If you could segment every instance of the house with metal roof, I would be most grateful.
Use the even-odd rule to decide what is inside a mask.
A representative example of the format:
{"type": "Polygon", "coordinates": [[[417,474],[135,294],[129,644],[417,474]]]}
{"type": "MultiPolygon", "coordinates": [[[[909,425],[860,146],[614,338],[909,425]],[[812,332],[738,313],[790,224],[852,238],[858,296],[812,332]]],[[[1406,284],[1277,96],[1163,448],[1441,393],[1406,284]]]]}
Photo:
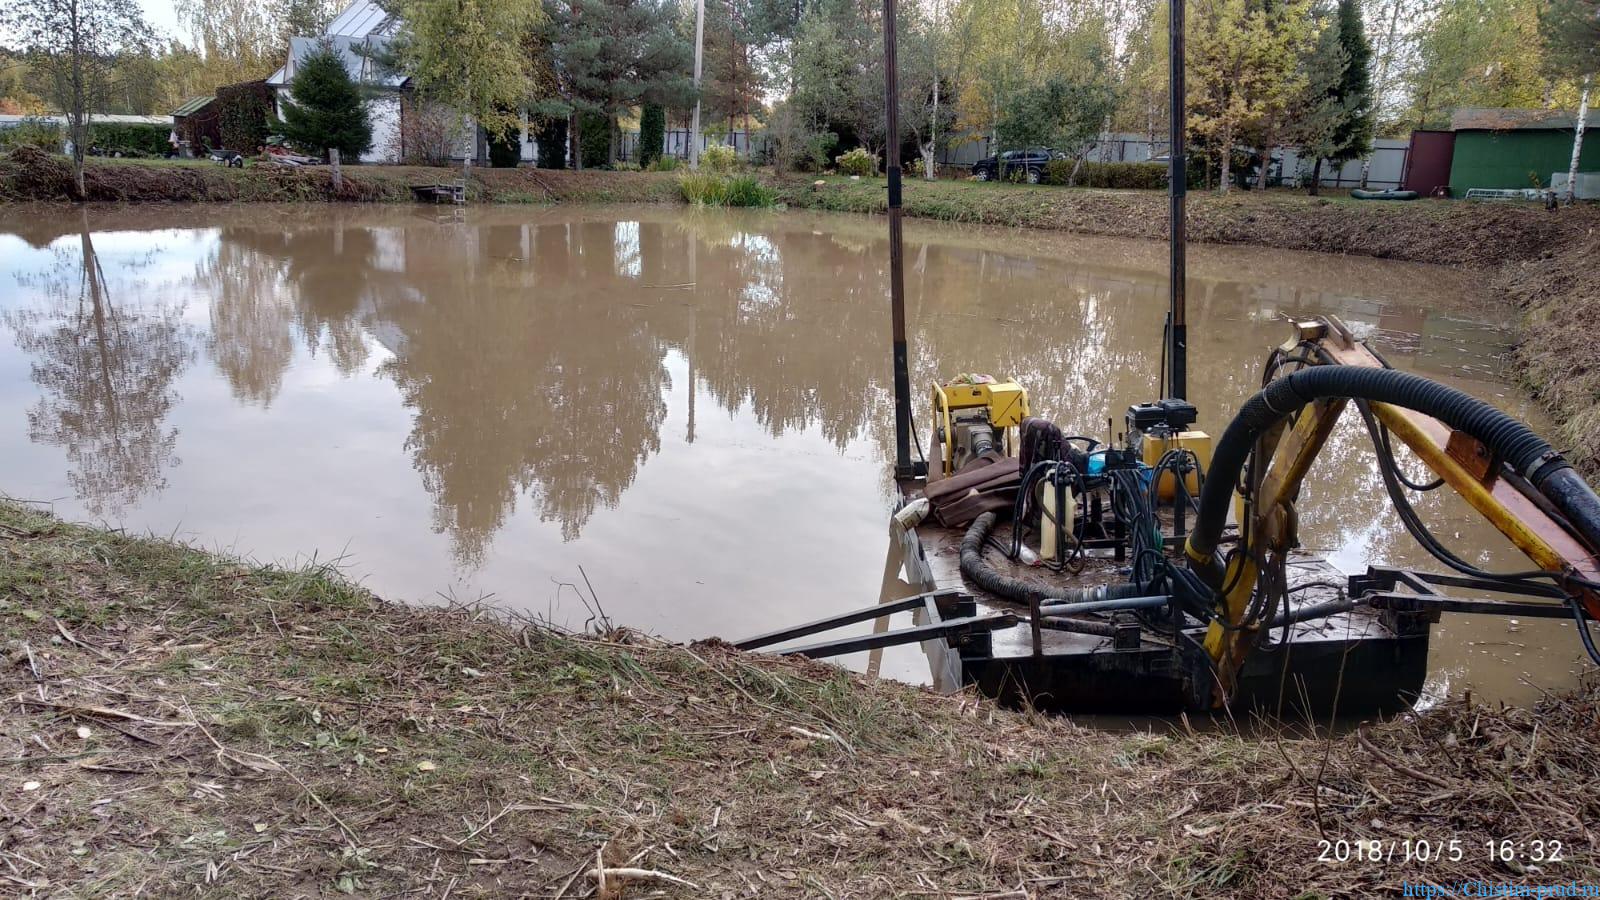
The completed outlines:
{"type": "MultiPolygon", "coordinates": [[[[1453,114],[1450,129],[1454,136],[1449,167],[1450,196],[1460,197],[1473,188],[1502,189],[1551,188],[1554,176],[1564,180],[1569,167],[1575,135],[1575,114],[1558,110],[1479,108],[1460,108],[1453,114]]],[[[1580,197],[1585,180],[1583,173],[1600,173],[1600,135],[1584,143],[1578,169],[1580,197]]],[[[1591,107],[1589,118],[1593,122],[1594,111],[1591,107]]]]}
{"type": "Polygon", "coordinates": [[[402,103],[408,80],[403,74],[384,71],[377,59],[387,45],[395,29],[393,18],[372,0],[356,0],[333,20],[320,36],[291,36],[288,56],[283,65],[265,80],[274,91],[275,113],[281,117],[283,103],[293,103],[291,88],[299,64],[325,44],[331,46],[339,56],[351,78],[369,91],[365,106],[373,128],[373,144],[361,157],[362,162],[398,162],[403,156],[402,103]]]}
{"type": "MultiPolygon", "coordinates": [[[[299,64],[326,43],[338,54],[351,78],[368,90],[367,110],[373,127],[373,145],[361,157],[361,162],[398,163],[408,155],[406,143],[414,129],[407,128],[409,117],[420,114],[412,101],[409,75],[390,70],[378,62],[398,29],[398,22],[374,0],[356,0],[329,23],[322,35],[291,37],[288,56],[283,66],[265,80],[274,91],[279,114],[283,103],[292,103],[291,86],[299,64]]],[[[474,138],[463,141],[452,156],[459,161],[464,155],[475,162],[487,157],[487,148],[480,129],[473,127],[474,138]]],[[[522,160],[533,161],[536,146],[525,124],[522,137],[522,160]]]]}

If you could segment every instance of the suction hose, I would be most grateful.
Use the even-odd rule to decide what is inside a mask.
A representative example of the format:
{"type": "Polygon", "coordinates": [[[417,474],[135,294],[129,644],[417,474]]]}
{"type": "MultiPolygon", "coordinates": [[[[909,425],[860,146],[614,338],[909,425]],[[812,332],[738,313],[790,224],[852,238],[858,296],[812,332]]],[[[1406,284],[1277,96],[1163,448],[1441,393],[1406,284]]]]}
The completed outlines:
{"type": "Polygon", "coordinates": [[[1490,452],[1532,483],[1574,527],[1591,548],[1600,549],[1600,499],[1553,447],[1522,423],[1486,403],[1428,379],[1395,370],[1330,365],[1309,367],[1273,381],[1246,402],[1217,443],[1201,492],[1197,521],[1188,543],[1189,563],[1215,588],[1220,580],[1220,569],[1213,556],[1221,538],[1231,500],[1251,450],[1263,433],[1308,403],[1321,398],[1346,398],[1380,402],[1424,413],[1481,441],[1490,452]]]}
{"type": "Polygon", "coordinates": [[[1144,597],[1154,594],[1154,582],[1142,584],[1128,583],[1086,588],[1048,590],[1042,586],[997,572],[983,558],[983,548],[997,520],[997,512],[987,512],[978,516],[966,533],[960,546],[960,571],[972,583],[995,596],[1025,604],[1055,602],[1078,603],[1144,597]]]}

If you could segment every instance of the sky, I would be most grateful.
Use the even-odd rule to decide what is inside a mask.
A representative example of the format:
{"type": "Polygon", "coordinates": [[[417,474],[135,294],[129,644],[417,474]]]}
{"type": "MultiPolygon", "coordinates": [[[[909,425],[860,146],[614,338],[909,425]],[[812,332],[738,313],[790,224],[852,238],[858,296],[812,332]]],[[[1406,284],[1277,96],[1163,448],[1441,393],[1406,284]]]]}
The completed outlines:
{"type": "Polygon", "coordinates": [[[186,29],[181,29],[178,22],[175,0],[140,0],[147,22],[162,33],[179,37],[187,41],[189,36],[186,29]]]}

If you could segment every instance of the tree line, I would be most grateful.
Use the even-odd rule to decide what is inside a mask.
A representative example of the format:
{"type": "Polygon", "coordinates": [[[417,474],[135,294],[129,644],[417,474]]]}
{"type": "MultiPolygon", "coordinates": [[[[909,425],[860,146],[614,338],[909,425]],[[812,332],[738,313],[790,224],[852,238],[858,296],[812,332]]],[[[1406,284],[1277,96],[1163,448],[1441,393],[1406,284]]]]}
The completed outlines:
{"type": "MultiPolygon", "coordinates": [[[[898,12],[901,135],[884,135],[881,3],[876,0],[704,0],[704,80],[693,85],[695,0],[381,0],[399,22],[392,62],[410,75],[417,96],[472,117],[498,136],[520,126],[526,110],[540,133],[542,155],[569,157],[577,164],[616,161],[622,126],[685,126],[697,100],[709,134],[764,130],[771,161],[784,168],[818,169],[854,146],[879,156],[893,139],[931,175],[938,151],[956,141],[987,137],[993,147],[1049,146],[1074,155],[1102,131],[1136,132],[1158,139],[1167,130],[1166,0],[903,0],[898,12]]],[[[1234,169],[1254,167],[1262,179],[1274,147],[1299,146],[1302,157],[1335,163],[1363,155],[1375,135],[1403,135],[1413,128],[1442,126],[1460,106],[1573,107],[1596,66],[1600,0],[1189,0],[1188,71],[1191,139],[1224,186],[1234,169]]],[[[227,81],[261,77],[283,63],[289,35],[317,33],[336,11],[333,0],[179,0],[189,42],[157,37],[140,19],[136,0],[0,0],[10,27],[8,58],[0,65],[0,111],[64,109],[63,83],[90,83],[99,112],[158,112],[227,81]],[[90,52],[93,78],[62,72],[61,20],[86,16],[106,22],[90,52]]]]}

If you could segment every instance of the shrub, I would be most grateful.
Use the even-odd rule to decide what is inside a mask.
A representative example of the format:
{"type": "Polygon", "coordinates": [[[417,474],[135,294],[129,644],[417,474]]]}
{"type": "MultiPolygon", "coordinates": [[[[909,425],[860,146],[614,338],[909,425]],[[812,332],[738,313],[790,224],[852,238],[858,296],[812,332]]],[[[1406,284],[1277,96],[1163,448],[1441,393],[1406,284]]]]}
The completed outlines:
{"type": "Polygon", "coordinates": [[[612,123],[607,116],[593,113],[580,113],[578,116],[579,132],[579,152],[583,169],[605,167],[609,161],[612,123]]]}
{"type": "Polygon", "coordinates": [[[700,155],[700,165],[705,169],[714,173],[728,173],[736,170],[739,163],[737,151],[733,147],[723,144],[714,144],[705,148],[700,155]]]}
{"type": "Polygon", "coordinates": [[[426,166],[447,166],[450,162],[450,157],[461,131],[460,118],[441,105],[422,101],[408,95],[402,98],[402,113],[400,117],[400,129],[392,135],[388,150],[407,165],[426,166]]]}
{"type": "Polygon", "coordinates": [[[14,149],[22,147],[31,147],[51,153],[60,153],[64,145],[63,130],[59,125],[44,119],[30,117],[24,119],[12,128],[0,129],[0,149],[14,149]]]}
{"type": "Polygon", "coordinates": [[[676,171],[681,167],[682,163],[677,157],[668,155],[663,155],[657,157],[649,163],[648,170],[655,172],[671,172],[676,171]]]}
{"type": "Polygon", "coordinates": [[[680,178],[680,189],[684,200],[689,203],[699,205],[722,205],[725,195],[726,184],[722,179],[713,175],[704,173],[687,173],[680,178]]]}
{"type": "Polygon", "coordinates": [[[840,174],[860,176],[875,176],[878,171],[878,161],[876,156],[859,147],[834,158],[840,174]]]}
{"type": "MultiPolygon", "coordinates": [[[[269,133],[269,90],[262,82],[247,82],[218,88],[216,95],[217,136],[223,148],[249,152],[264,144],[269,133]]],[[[198,145],[203,140],[190,137],[198,145]]]]}
{"type": "Polygon", "coordinates": [[[732,178],[725,184],[723,205],[734,207],[768,207],[774,205],[774,195],[753,176],[744,175],[732,178]]]}
{"type": "Polygon", "coordinates": [[[738,176],[727,178],[708,173],[687,173],[680,178],[680,188],[685,201],[695,205],[739,207],[764,207],[773,205],[775,200],[773,193],[752,176],[738,176]]]}
{"type": "Polygon", "coordinates": [[[171,148],[169,141],[170,130],[167,126],[129,123],[93,123],[90,144],[105,154],[138,157],[164,157],[171,148]]]}
{"type": "Polygon", "coordinates": [[[638,159],[641,166],[648,167],[657,159],[661,157],[664,145],[666,122],[665,108],[657,104],[645,104],[641,110],[638,159]]]}
{"type": "Polygon", "coordinates": [[[638,162],[625,160],[621,160],[611,165],[611,168],[615,171],[642,171],[642,168],[638,162]]]}
{"type": "Polygon", "coordinates": [[[1075,159],[1056,159],[1047,163],[1041,181],[1046,184],[1101,188],[1158,190],[1165,188],[1166,165],[1161,163],[1139,162],[1121,162],[1105,163],[1084,161],[1078,169],[1076,181],[1071,180],[1075,159]]]}
{"type": "Polygon", "coordinates": [[[536,135],[538,155],[537,165],[541,168],[556,169],[566,168],[567,163],[566,158],[568,150],[568,126],[566,118],[552,117],[544,121],[536,135]]]}
{"type": "Polygon", "coordinates": [[[508,128],[498,134],[491,131],[487,133],[488,160],[492,168],[515,168],[521,160],[521,128],[508,128]]]}

